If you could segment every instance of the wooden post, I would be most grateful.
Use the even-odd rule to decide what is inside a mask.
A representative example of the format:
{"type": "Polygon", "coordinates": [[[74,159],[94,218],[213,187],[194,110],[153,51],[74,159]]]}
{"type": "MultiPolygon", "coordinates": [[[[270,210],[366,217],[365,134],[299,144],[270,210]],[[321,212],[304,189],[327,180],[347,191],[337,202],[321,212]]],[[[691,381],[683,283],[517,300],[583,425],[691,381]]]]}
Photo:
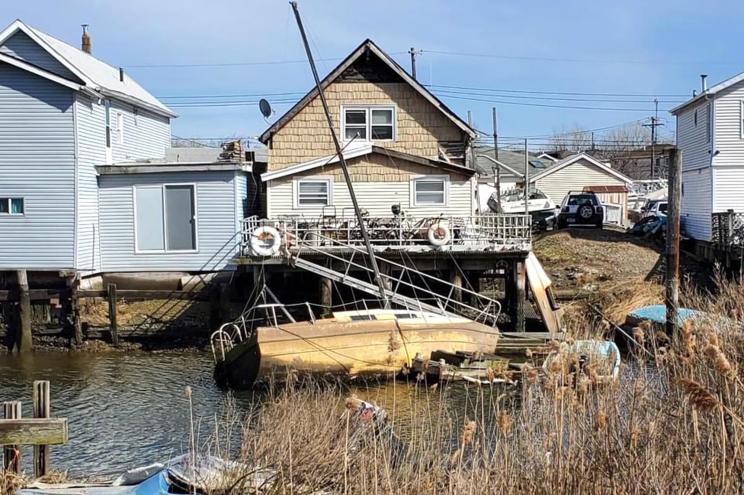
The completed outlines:
{"type": "Polygon", "coordinates": [[[516,332],[525,332],[525,312],[526,288],[526,275],[525,264],[522,260],[515,262],[515,282],[516,289],[514,305],[514,310],[515,318],[514,323],[516,332]]]}
{"type": "Polygon", "coordinates": [[[119,343],[118,334],[117,309],[117,288],[116,284],[111,283],[107,285],[108,299],[108,308],[110,323],[111,344],[117,347],[119,343]]]}
{"type": "Polygon", "coordinates": [[[18,312],[18,327],[14,346],[15,350],[21,353],[25,353],[33,349],[31,322],[31,305],[30,294],[26,270],[17,270],[17,279],[19,295],[18,312]]]}
{"type": "MultiPolygon", "coordinates": [[[[3,449],[4,457],[3,466],[5,470],[16,473],[20,472],[21,460],[21,453],[19,445],[6,445],[3,449]]],[[[22,415],[22,403],[18,401],[3,402],[4,419],[21,419],[22,415]]]]}
{"type": "Polygon", "coordinates": [[[320,303],[323,307],[324,314],[330,312],[333,303],[332,292],[332,280],[325,277],[321,277],[319,281],[320,299],[320,303]]]}
{"type": "Polygon", "coordinates": [[[73,338],[76,345],[82,345],[83,341],[83,336],[81,319],[79,291],[80,281],[79,276],[75,273],[71,287],[71,306],[72,316],[73,338]]]}
{"type": "Polygon", "coordinates": [[[388,290],[393,290],[393,281],[391,277],[392,275],[392,266],[388,263],[383,262],[379,265],[380,273],[382,278],[383,286],[388,290]]]}
{"type": "MultiPolygon", "coordinates": [[[[34,381],[33,386],[33,414],[34,418],[50,418],[50,381],[34,381]]],[[[49,446],[45,445],[38,445],[34,447],[34,477],[38,478],[47,474],[49,465],[49,446]]]]}
{"type": "Polygon", "coordinates": [[[672,335],[676,328],[678,318],[679,302],[679,258],[680,236],[681,192],[681,166],[682,154],[680,150],[671,150],[668,184],[668,207],[666,249],[666,327],[668,335],[672,335]]]}
{"type": "Polygon", "coordinates": [[[449,283],[456,287],[452,291],[452,299],[461,303],[462,299],[462,293],[461,289],[463,285],[462,275],[458,267],[453,264],[449,272],[449,283]]]}

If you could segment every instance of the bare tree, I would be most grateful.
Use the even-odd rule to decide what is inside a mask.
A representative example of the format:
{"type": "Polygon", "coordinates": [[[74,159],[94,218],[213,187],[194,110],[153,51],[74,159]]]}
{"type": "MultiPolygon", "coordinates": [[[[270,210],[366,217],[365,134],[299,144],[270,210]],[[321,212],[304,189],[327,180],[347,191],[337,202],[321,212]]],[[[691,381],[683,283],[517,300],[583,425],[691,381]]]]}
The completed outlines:
{"type": "Polygon", "coordinates": [[[585,151],[591,148],[592,143],[591,136],[591,132],[583,130],[577,127],[560,132],[555,132],[550,141],[550,149],[557,152],[563,151],[576,152],[585,151]]]}

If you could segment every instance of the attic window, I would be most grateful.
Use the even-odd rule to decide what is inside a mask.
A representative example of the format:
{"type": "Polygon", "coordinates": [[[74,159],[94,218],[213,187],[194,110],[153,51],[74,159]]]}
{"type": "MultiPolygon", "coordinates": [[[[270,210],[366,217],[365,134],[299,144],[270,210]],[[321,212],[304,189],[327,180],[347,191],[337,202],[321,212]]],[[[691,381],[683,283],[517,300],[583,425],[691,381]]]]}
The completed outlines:
{"type": "Polygon", "coordinates": [[[697,127],[698,123],[698,113],[697,108],[694,112],[693,118],[694,122],[694,126],[697,127]]]}
{"type": "Polygon", "coordinates": [[[343,119],[344,139],[348,141],[352,139],[365,140],[393,140],[395,136],[395,111],[394,107],[376,107],[345,107],[343,110],[343,119]]]}

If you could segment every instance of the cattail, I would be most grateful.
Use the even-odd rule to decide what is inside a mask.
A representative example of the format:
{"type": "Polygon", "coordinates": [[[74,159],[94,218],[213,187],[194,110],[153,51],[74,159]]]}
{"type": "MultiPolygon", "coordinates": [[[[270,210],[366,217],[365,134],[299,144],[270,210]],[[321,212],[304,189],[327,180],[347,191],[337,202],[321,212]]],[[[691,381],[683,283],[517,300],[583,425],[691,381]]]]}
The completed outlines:
{"type": "Polygon", "coordinates": [[[607,426],[607,421],[608,421],[606,413],[603,411],[599,411],[596,418],[595,427],[596,430],[602,430],[606,428],[607,426]]]}
{"type": "Polygon", "coordinates": [[[717,407],[719,403],[713,394],[708,391],[703,385],[690,379],[683,378],[679,382],[687,395],[690,403],[693,407],[701,411],[710,411],[717,407]]]}
{"type": "Polygon", "coordinates": [[[563,363],[562,358],[561,356],[557,356],[553,359],[552,359],[548,367],[549,372],[554,374],[558,374],[562,372],[563,368],[563,363]]]}
{"type": "Polygon", "coordinates": [[[582,376],[578,377],[578,382],[576,387],[577,395],[582,396],[588,392],[590,383],[592,383],[590,379],[582,375],[582,376]]]}
{"type": "Polygon", "coordinates": [[[659,330],[655,332],[654,337],[657,343],[661,345],[669,343],[670,341],[669,336],[663,331],[659,330]]]}
{"type": "Polygon", "coordinates": [[[186,398],[191,399],[192,395],[192,390],[190,386],[186,386],[184,390],[186,398]]]}
{"type": "Polygon", "coordinates": [[[718,338],[718,334],[714,331],[712,331],[708,336],[708,344],[711,345],[720,347],[720,343],[718,338]]]}
{"type": "Polygon", "coordinates": [[[496,376],[494,370],[490,367],[489,366],[486,370],[486,374],[487,380],[491,383],[495,380],[496,376]]]}
{"type": "Polygon", "coordinates": [[[511,417],[508,413],[504,411],[499,411],[497,418],[497,423],[499,430],[503,435],[507,435],[511,432],[513,421],[511,417]]]}
{"type": "Polygon", "coordinates": [[[681,328],[682,341],[688,357],[692,357],[695,353],[696,341],[695,329],[692,320],[686,320],[681,328]]]}
{"type": "Polygon", "coordinates": [[[733,367],[723,352],[717,345],[710,344],[704,349],[704,353],[712,363],[715,370],[721,375],[727,378],[731,378],[734,376],[735,372],[733,367]]]}
{"type": "Polygon", "coordinates": [[[462,445],[467,445],[472,443],[477,427],[476,421],[471,421],[466,418],[463,430],[462,437],[462,445]]]}
{"type": "Polygon", "coordinates": [[[643,330],[640,326],[639,326],[632,328],[632,334],[634,339],[638,344],[639,346],[643,347],[645,342],[645,334],[643,330]]]}
{"type": "Polygon", "coordinates": [[[532,366],[528,364],[525,364],[522,369],[523,375],[528,383],[533,384],[537,381],[538,375],[538,371],[532,366]]]}

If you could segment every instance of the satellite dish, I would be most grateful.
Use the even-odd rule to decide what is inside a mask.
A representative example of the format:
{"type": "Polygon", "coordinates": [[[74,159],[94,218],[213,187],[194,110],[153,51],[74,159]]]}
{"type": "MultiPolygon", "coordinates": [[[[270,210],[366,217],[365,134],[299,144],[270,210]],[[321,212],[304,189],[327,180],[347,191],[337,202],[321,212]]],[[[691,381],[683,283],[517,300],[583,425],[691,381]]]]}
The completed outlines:
{"type": "Polygon", "coordinates": [[[259,108],[264,118],[268,118],[272,115],[272,111],[270,103],[267,100],[262,98],[259,102],[259,108]]]}

